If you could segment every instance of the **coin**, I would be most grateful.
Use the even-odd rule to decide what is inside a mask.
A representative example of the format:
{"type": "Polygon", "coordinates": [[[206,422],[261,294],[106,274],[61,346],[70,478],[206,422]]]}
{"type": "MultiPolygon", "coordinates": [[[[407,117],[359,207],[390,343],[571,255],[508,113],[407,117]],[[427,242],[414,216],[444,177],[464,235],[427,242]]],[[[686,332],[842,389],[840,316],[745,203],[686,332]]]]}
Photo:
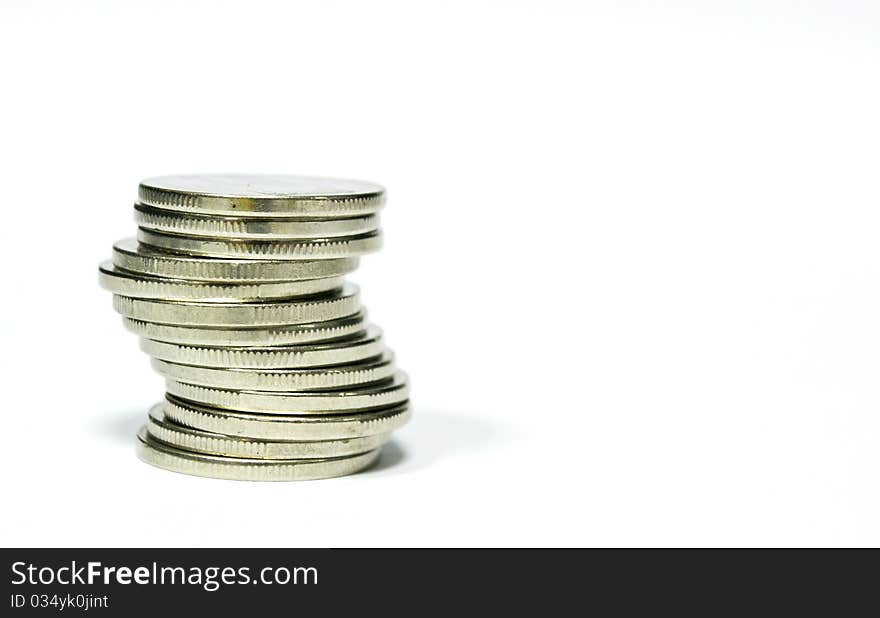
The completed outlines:
{"type": "Polygon", "coordinates": [[[211,175],[182,175],[151,178],[140,182],[139,198],[142,203],[171,210],[190,211],[239,216],[260,216],[268,214],[279,216],[332,217],[354,216],[374,213],[383,205],[384,189],[378,185],[362,181],[316,177],[276,175],[215,174],[211,175]]]}
{"type": "Polygon", "coordinates": [[[333,389],[378,382],[392,377],[395,372],[393,354],[387,351],[380,356],[355,363],[310,369],[287,369],[265,370],[218,368],[213,368],[174,363],[153,358],[152,367],[162,376],[176,381],[194,385],[230,390],[287,391],[305,391],[333,389]]]}
{"type": "Polygon", "coordinates": [[[238,411],[222,410],[182,400],[167,394],[164,409],[166,417],[179,424],[210,432],[257,439],[280,440],[326,440],[351,438],[388,433],[402,427],[410,420],[411,408],[408,402],[391,407],[333,415],[289,415],[250,413],[238,411]]]}
{"type": "Polygon", "coordinates": [[[366,312],[362,310],[352,315],[337,319],[314,323],[246,328],[180,326],[142,321],[123,317],[124,326],[130,331],[142,337],[159,341],[205,347],[243,347],[250,346],[261,347],[295,345],[335,340],[362,333],[366,327],[366,312]]]}
{"type": "Polygon", "coordinates": [[[142,181],[134,208],[138,235],[115,244],[112,259],[99,265],[99,283],[113,293],[113,305],[127,329],[140,336],[140,347],[151,356],[152,367],[166,379],[165,401],[152,407],[138,438],[138,457],[155,466],[192,475],[241,480],[302,480],[351,474],[373,463],[392,432],[407,422],[411,414],[408,377],[396,368],[393,353],[385,347],[381,330],[367,323],[358,288],[342,279],[358,265],[360,256],[382,247],[379,213],[385,197],[381,186],[359,181],[294,176],[220,175],[163,176],[142,181]]]}
{"type": "Polygon", "coordinates": [[[339,319],[359,311],[359,295],[357,286],[346,283],[341,290],[317,296],[288,301],[224,303],[187,302],[132,298],[118,295],[113,295],[113,306],[116,311],[126,317],[144,321],[185,326],[218,326],[222,327],[291,325],[339,319]]]}
{"type": "Polygon", "coordinates": [[[395,405],[408,400],[409,387],[406,375],[398,371],[391,379],[378,383],[327,391],[293,392],[268,392],[218,389],[188,384],[166,379],[166,392],[181,399],[223,409],[269,414],[273,413],[301,415],[338,413],[358,409],[395,405]]]}
{"type": "Polygon", "coordinates": [[[166,278],[217,282],[222,281],[252,283],[271,281],[288,281],[341,276],[353,271],[358,265],[358,258],[347,258],[312,260],[230,259],[190,256],[171,253],[146,245],[139,244],[135,238],[127,238],[113,245],[113,264],[127,271],[166,278]]]}
{"type": "Polygon", "coordinates": [[[109,260],[99,266],[99,283],[106,289],[116,294],[128,297],[185,301],[192,300],[207,302],[225,302],[270,300],[306,296],[341,288],[344,280],[340,277],[281,282],[249,283],[216,283],[195,281],[173,280],[128,272],[115,267],[109,260]]]}
{"type": "Polygon", "coordinates": [[[376,461],[380,452],[380,448],[360,454],[336,458],[271,460],[250,458],[239,458],[198,453],[173,447],[150,437],[145,427],[138,434],[138,456],[147,463],[163,469],[190,475],[230,480],[275,481],[312,480],[347,475],[360,471],[376,461]]]}
{"type": "Polygon", "coordinates": [[[353,438],[318,441],[300,441],[256,440],[207,432],[180,425],[166,419],[163,410],[164,404],[160,403],[151,408],[146,426],[148,435],[154,439],[179,449],[223,456],[262,459],[311,459],[340,457],[362,453],[381,447],[389,438],[389,433],[353,438]]]}
{"type": "Polygon", "coordinates": [[[360,235],[378,230],[379,221],[377,215],[367,215],[358,217],[318,220],[308,219],[208,216],[184,213],[159,209],[140,204],[135,204],[135,220],[140,228],[163,233],[200,237],[251,239],[302,239],[360,235]]]}
{"type": "Polygon", "coordinates": [[[305,345],[235,348],[191,346],[141,339],[141,349],[149,355],[169,362],[207,367],[250,369],[267,369],[316,367],[352,363],[379,356],[385,350],[381,330],[374,326],[368,326],[364,333],[343,339],[305,345]]]}
{"type": "Polygon", "coordinates": [[[253,241],[189,237],[153,232],[139,227],[137,239],[140,243],[171,252],[210,257],[246,259],[305,260],[334,259],[356,257],[379,250],[382,245],[382,236],[379,230],[360,235],[293,241],[253,241]]]}
{"type": "Polygon", "coordinates": [[[127,238],[113,245],[113,264],[126,271],[173,279],[185,279],[189,281],[224,281],[246,283],[258,283],[266,281],[295,281],[301,279],[321,279],[345,275],[357,268],[358,258],[343,258],[320,260],[225,259],[191,256],[173,253],[138,243],[136,238],[127,238]]]}

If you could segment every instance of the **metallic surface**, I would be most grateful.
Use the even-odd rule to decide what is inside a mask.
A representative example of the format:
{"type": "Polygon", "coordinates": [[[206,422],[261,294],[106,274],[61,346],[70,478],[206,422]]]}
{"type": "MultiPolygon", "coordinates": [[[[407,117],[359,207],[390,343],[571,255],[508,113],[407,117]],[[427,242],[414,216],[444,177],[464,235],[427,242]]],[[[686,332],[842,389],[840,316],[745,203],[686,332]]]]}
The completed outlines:
{"type": "Polygon", "coordinates": [[[276,481],[313,480],[352,474],[365,468],[375,462],[381,451],[377,449],[356,455],[335,458],[272,460],[249,458],[237,458],[205,454],[179,449],[156,440],[143,428],[138,434],[138,456],[147,463],[163,469],[190,475],[230,480],[276,481]]]}
{"type": "Polygon", "coordinates": [[[140,183],[138,194],[142,203],[172,210],[204,212],[237,216],[263,216],[267,214],[278,216],[337,217],[370,214],[382,207],[384,200],[384,188],[373,183],[346,179],[283,175],[207,174],[149,178],[140,183]]]}
{"type": "Polygon", "coordinates": [[[382,245],[382,232],[376,231],[359,235],[330,238],[288,241],[252,241],[209,238],[198,238],[154,232],[140,228],[137,237],[139,242],[165,251],[210,257],[246,259],[308,260],[348,258],[356,257],[379,250],[382,245]]]}
{"type": "Polygon", "coordinates": [[[337,415],[291,415],[263,414],[224,410],[184,401],[169,395],[166,399],[164,410],[166,417],[179,424],[210,432],[233,436],[272,440],[321,440],[344,439],[387,433],[402,427],[410,420],[411,408],[408,402],[397,406],[377,409],[356,411],[337,415]]]}
{"type": "Polygon", "coordinates": [[[115,294],[133,298],[175,300],[191,300],[207,302],[224,302],[274,300],[313,295],[341,288],[344,281],[342,277],[280,282],[250,283],[215,283],[199,281],[173,280],[128,272],[115,267],[110,261],[106,261],[99,267],[99,282],[103,288],[115,294]]]}
{"type": "Polygon", "coordinates": [[[384,352],[384,346],[381,330],[371,325],[363,334],[340,340],[293,346],[233,348],[188,346],[155,341],[148,339],[141,339],[141,349],[149,355],[169,362],[209,367],[251,369],[261,369],[315,367],[351,363],[378,356],[384,352]]]}
{"type": "Polygon", "coordinates": [[[150,410],[146,428],[148,435],[154,439],[179,449],[224,456],[260,459],[310,459],[329,458],[360,454],[380,447],[387,442],[389,434],[378,434],[356,438],[316,441],[305,441],[257,440],[207,432],[176,424],[165,417],[161,403],[156,405],[150,410]]]}
{"type": "Polygon", "coordinates": [[[289,301],[278,301],[254,303],[241,302],[229,303],[182,302],[134,298],[117,295],[113,297],[114,310],[126,317],[151,322],[189,326],[218,326],[222,327],[263,326],[302,324],[338,319],[356,313],[360,308],[358,288],[347,282],[341,290],[323,295],[289,301]]]}
{"type": "Polygon", "coordinates": [[[347,387],[363,384],[370,384],[391,378],[396,371],[392,352],[386,351],[381,356],[356,363],[309,369],[288,369],[264,370],[203,367],[169,362],[156,358],[152,359],[152,366],[157,373],[172,380],[192,385],[231,390],[277,391],[281,392],[322,390],[347,387]]]}
{"type": "Polygon", "coordinates": [[[166,392],[181,399],[219,408],[258,413],[307,415],[312,414],[334,414],[357,409],[364,409],[396,405],[407,401],[409,393],[407,378],[403,372],[397,372],[391,379],[374,384],[356,386],[336,390],[303,392],[267,392],[244,390],[226,390],[187,384],[170,379],[166,380],[166,392]]]}
{"type": "Polygon", "coordinates": [[[327,341],[353,336],[363,332],[367,327],[365,311],[334,320],[312,323],[245,328],[181,326],[149,322],[123,317],[124,326],[130,331],[142,337],[159,341],[205,347],[242,347],[249,346],[262,347],[296,345],[327,341]]]}
{"type": "Polygon", "coordinates": [[[368,215],[357,217],[315,220],[305,220],[286,218],[227,217],[197,215],[159,209],[141,204],[135,204],[135,220],[140,228],[165,233],[201,237],[251,239],[303,239],[358,235],[376,231],[379,225],[378,215],[368,215]]]}
{"type": "Polygon", "coordinates": [[[141,348],[151,356],[154,370],[166,379],[165,400],[154,406],[138,436],[138,457],[160,468],[193,475],[238,480],[306,480],[351,474],[373,463],[392,433],[411,419],[407,374],[397,370],[393,353],[386,348],[381,330],[368,324],[357,286],[342,279],[357,267],[360,256],[382,247],[378,213],[384,202],[384,190],[378,185],[357,181],[305,177],[236,175],[192,175],[148,179],[141,183],[134,213],[139,235],[114,244],[112,260],[99,265],[99,283],[113,293],[113,305],[128,330],[140,336],[141,348]]]}
{"type": "Polygon", "coordinates": [[[340,276],[353,272],[358,264],[358,258],[348,258],[313,260],[229,259],[191,256],[171,253],[146,245],[139,244],[135,238],[127,238],[113,245],[113,264],[127,271],[168,278],[217,282],[231,282],[255,283],[271,281],[289,281],[340,276]]]}

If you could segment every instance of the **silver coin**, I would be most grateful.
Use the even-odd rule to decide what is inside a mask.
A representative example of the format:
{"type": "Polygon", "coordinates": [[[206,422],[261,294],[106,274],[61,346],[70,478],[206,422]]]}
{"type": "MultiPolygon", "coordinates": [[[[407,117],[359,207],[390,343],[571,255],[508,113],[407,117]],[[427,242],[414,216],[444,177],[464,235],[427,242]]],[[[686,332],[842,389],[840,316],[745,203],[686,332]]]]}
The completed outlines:
{"type": "Polygon", "coordinates": [[[349,411],[392,406],[408,401],[409,392],[408,379],[403,372],[397,372],[392,378],[379,383],[326,391],[288,392],[268,392],[219,389],[188,384],[166,379],[166,389],[169,394],[184,400],[223,409],[269,414],[289,414],[298,415],[321,414],[335,414],[349,411]]]}
{"type": "Polygon", "coordinates": [[[205,454],[182,450],[158,441],[149,436],[145,427],[138,434],[138,456],[147,463],[166,470],[197,476],[231,480],[264,481],[288,481],[311,480],[348,475],[360,471],[376,461],[380,452],[380,448],[360,454],[337,458],[272,460],[249,458],[236,458],[205,454]]]}
{"type": "Polygon", "coordinates": [[[378,215],[318,220],[309,219],[238,217],[198,215],[160,209],[140,204],[135,204],[135,220],[140,228],[163,233],[200,237],[266,240],[325,238],[360,235],[376,231],[379,225],[378,215]]]}
{"type": "Polygon", "coordinates": [[[214,368],[174,363],[154,358],[151,362],[154,369],[163,377],[187,384],[227,390],[284,391],[305,391],[337,389],[375,383],[391,378],[395,372],[394,356],[389,350],[380,356],[356,363],[316,368],[263,370],[243,369],[214,368]]]}
{"type": "Polygon", "coordinates": [[[154,407],[138,438],[138,456],[155,466],[193,475],[246,480],[291,480],[332,477],[351,473],[373,463],[393,430],[407,422],[411,414],[408,377],[395,369],[393,354],[385,348],[381,330],[366,323],[357,288],[341,279],[356,268],[360,256],[382,247],[379,213],[384,201],[384,189],[372,183],[326,178],[221,174],[160,177],[142,181],[134,211],[139,234],[114,245],[112,263],[101,264],[99,279],[113,294],[113,305],[127,328],[141,337],[141,345],[167,383],[166,401],[154,407]]]}
{"type": "Polygon", "coordinates": [[[405,425],[411,417],[411,407],[408,402],[392,407],[334,415],[285,415],[252,413],[219,409],[182,400],[167,394],[164,409],[166,417],[179,424],[214,433],[258,439],[277,440],[321,440],[344,439],[389,433],[405,425]]]}
{"type": "Polygon", "coordinates": [[[309,296],[341,288],[344,281],[342,277],[281,282],[249,283],[217,283],[159,278],[121,270],[107,260],[99,266],[99,282],[101,286],[115,294],[133,298],[210,302],[250,302],[266,300],[288,299],[303,296],[309,296]]]}
{"type": "Polygon", "coordinates": [[[360,308],[358,287],[347,282],[340,290],[318,296],[292,300],[257,302],[215,303],[174,301],[132,298],[118,295],[113,296],[113,308],[124,317],[150,322],[186,326],[246,327],[303,324],[337,319],[356,313],[360,308]]]}
{"type": "Polygon", "coordinates": [[[146,428],[149,436],[158,441],[182,450],[231,457],[262,459],[313,459],[341,457],[363,453],[380,447],[389,439],[389,434],[376,434],[357,438],[317,441],[278,441],[256,440],[207,432],[177,424],[165,418],[163,403],[159,403],[150,410],[146,428]]]}
{"type": "Polygon", "coordinates": [[[182,236],[155,232],[139,228],[137,238],[140,243],[170,252],[209,257],[243,259],[306,260],[334,259],[358,257],[378,250],[382,245],[382,234],[377,230],[366,234],[333,238],[290,241],[254,241],[182,236]]]}
{"type": "Polygon", "coordinates": [[[188,346],[145,339],[141,339],[141,350],[156,358],[174,363],[207,367],[249,369],[287,369],[309,367],[319,367],[352,363],[379,356],[385,351],[381,330],[374,326],[368,326],[364,333],[343,339],[311,344],[288,346],[233,348],[188,346]]]}
{"type": "Polygon", "coordinates": [[[267,214],[278,216],[321,217],[343,217],[375,213],[384,203],[384,188],[375,184],[356,180],[284,175],[195,174],[149,178],[139,184],[139,198],[142,203],[171,210],[190,211],[239,216],[263,216],[267,214]]]}
{"type": "Polygon", "coordinates": [[[166,324],[161,324],[128,318],[123,318],[124,325],[130,331],[141,337],[158,341],[204,347],[263,347],[297,345],[337,340],[364,333],[366,326],[366,312],[362,310],[352,315],[337,319],[314,323],[248,328],[178,326],[166,324]]]}
{"type": "Polygon", "coordinates": [[[277,281],[289,281],[343,276],[355,270],[358,264],[358,258],[347,258],[311,260],[235,259],[226,259],[190,256],[172,253],[138,243],[135,238],[127,238],[113,245],[113,264],[124,270],[158,277],[200,281],[254,283],[277,281]]]}

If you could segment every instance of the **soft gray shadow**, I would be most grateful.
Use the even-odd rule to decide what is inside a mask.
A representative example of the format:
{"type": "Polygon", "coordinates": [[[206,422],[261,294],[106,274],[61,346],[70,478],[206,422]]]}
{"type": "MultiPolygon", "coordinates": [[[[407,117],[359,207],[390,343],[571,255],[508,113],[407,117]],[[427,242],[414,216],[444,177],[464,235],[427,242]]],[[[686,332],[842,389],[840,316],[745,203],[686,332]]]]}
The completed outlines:
{"type": "Polygon", "coordinates": [[[377,462],[367,469],[367,472],[378,472],[393,467],[398,464],[406,458],[406,453],[398,443],[393,439],[385,444],[377,462]]]}
{"type": "Polygon", "coordinates": [[[94,423],[94,430],[96,434],[109,441],[130,445],[134,444],[138,430],[145,423],[147,416],[146,410],[142,408],[135,411],[128,411],[120,412],[96,419],[94,423]]]}
{"type": "MultiPolygon", "coordinates": [[[[376,463],[360,474],[368,475],[410,471],[432,465],[446,458],[474,451],[485,451],[510,440],[514,434],[508,426],[487,420],[474,413],[454,413],[415,408],[409,424],[394,434],[394,438],[385,445],[376,463]]],[[[98,418],[94,422],[94,432],[103,439],[128,446],[134,444],[137,433],[147,418],[147,410],[123,411],[98,418]]]]}
{"type": "Polygon", "coordinates": [[[376,464],[364,471],[366,475],[396,471],[409,471],[431,465],[445,458],[478,450],[484,451],[511,439],[513,433],[508,426],[490,422],[476,414],[453,413],[415,408],[410,423],[400,431],[395,433],[395,438],[385,445],[376,464]]]}

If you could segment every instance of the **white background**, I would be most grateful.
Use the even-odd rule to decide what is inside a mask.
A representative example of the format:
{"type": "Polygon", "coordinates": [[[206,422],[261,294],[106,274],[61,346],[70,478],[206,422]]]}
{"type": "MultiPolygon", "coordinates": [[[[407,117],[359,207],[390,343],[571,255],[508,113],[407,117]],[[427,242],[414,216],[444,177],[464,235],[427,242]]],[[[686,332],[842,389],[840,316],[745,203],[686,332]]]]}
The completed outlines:
{"type": "Polygon", "coordinates": [[[880,10],[874,2],[412,2],[152,2],[4,2],[0,15],[0,145],[3,288],[0,323],[3,390],[1,543],[19,546],[877,545],[880,541],[880,416],[880,254],[877,244],[880,154],[880,10]],[[131,207],[142,176],[205,171],[299,173],[362,178],[387,185],[386,249],[364,259],[356,276],[366,304],[412,379],[416,413],[375,470],[349,478],[294,484],[250,484],[186,477],[146,466],[134,457],[134,433],[164,388],[97,284],[97,267],[115,240],[135,233],[131,207]]]}

